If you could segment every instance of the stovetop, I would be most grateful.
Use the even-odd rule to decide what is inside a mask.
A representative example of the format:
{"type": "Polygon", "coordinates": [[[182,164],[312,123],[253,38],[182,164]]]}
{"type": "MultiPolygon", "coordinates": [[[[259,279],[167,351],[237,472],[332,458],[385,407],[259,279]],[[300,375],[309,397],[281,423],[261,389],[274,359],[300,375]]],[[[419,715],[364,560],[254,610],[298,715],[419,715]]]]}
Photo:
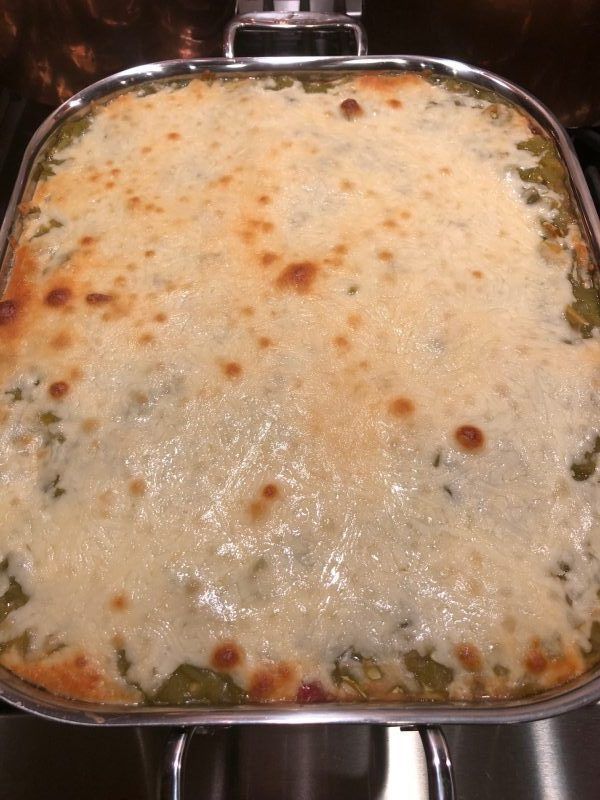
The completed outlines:
{"type": "MultiPolygon", "coordinates": [[[[389,800],[424,800],[428,797],[426,768],[418,732],[358,725],[289,727],[242,727],[196,734],[191,745],[185,776],[185,797],[206,800],[389,800]]],[[[158,773],[168,731],[148,728],[116,729],[79,728],[38,719],[0,705],[0,797],[12,800],[145,800],[156,797],[158,773]]],[[[513,726],[448,726],[444,727],[454,767],[458,800],[596,800],[600,794],[600,750],[595,746],[600,737],[600,704],[554,719],[513,726]]],[[[5,210],[24,149],[34,131],[51,109],[19,98],[0,88],[0,219],[5,210]]],[[[596,202],[600,210],[600,127],[569,131],[596,202]]]]}
{"type": "MultiPolygon", "coordinates": [[[[185,773],[184,798],[190,800],[398,800],[427,800],[427,775],[418,733],[358,725],[343,726],[243,727],[197,734],[192,741],[185,773]]],[[[18,712],[0,712],[0,797],[17,800],[155,800],[157,789],[157,776],[167,736],[165,729],[114,729],[80,728],[41,720],[18,712]]],[[[593,706],[554,719],[513,726],[448,726],[444,728],[454,765],[458,800],[597,800],[600,792],[600,762],[597,743],[600,730],[600,706],[593,706]]]]}

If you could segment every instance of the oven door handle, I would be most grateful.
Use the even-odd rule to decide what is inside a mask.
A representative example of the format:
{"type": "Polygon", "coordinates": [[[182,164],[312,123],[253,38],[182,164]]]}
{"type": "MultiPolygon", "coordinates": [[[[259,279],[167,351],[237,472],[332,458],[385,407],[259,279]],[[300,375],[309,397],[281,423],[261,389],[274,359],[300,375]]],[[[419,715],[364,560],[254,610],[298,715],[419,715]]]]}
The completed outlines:
{"type": "Polygon", "coordinates": [[[350,31],[354,34],[358,56],[363,56],[367,54],[367,37],[365,29],[360,22],[344,14],[316,12],[293,11],[295,12],[252,12],[238,15],[231,20],[225,28],[223,49],[225,58],[235,58],[235,40],[238,33],[242,30],[250,28],[257,30],[304,30],[345,29],[350,31]]]}
{"type": "MultiPolygon", "coordinates": [[[[446,739],[440,727],[418,726],[427,764],[429,792],[429,800],[455,800],[455,791],[452,765],[446,739]]],[[[188,728],[173,728],[170,733],[163,759],[158,789],[158,800],[183,800],[183,775],[185,760],[194,733],[207,732],[204,728],[188,728]]]]}

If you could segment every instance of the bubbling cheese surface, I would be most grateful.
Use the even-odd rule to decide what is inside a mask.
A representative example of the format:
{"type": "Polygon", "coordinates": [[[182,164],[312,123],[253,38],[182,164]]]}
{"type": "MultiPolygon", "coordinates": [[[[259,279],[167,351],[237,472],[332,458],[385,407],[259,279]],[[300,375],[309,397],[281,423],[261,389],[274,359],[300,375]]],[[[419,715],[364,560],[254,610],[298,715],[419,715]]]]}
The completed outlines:
{"type": "Polygon", "coordinates": [[[582,339],[562,314],[571,301],[569,236],[550,256],[539,223],[554,194],[541,186],[542,201],[528,204],[518,170],[536,166],[536,156],[517,146],[532,136],[527,120],[516,111],[410,76],[353,76],[315,93],[290,79],[192,80],[188,86],[122,94],[94,111],[88,130],[57,153],[54,174],[38,184],[24,221],[0,333],[0,482],[0,558],[6,558],[1,591],[18,584],[26,598],[0,624],[0,639],[11,643],[27,631],[27,651],[6,644],[2,663],[56,692],[128,703],[154,696],[182,663],[229,675],[252,700],[294,699],[299,688],[342,698],[440,696],[440,682],[422,671],[433,667],[451,698],[511,695],[527,684],[553,685],[583,670],[593,620],[598,618],[600,535],[597,475],[574,481],[570,465],[592,447],[598,428],[599,349],[597,337],[582,339]]]}

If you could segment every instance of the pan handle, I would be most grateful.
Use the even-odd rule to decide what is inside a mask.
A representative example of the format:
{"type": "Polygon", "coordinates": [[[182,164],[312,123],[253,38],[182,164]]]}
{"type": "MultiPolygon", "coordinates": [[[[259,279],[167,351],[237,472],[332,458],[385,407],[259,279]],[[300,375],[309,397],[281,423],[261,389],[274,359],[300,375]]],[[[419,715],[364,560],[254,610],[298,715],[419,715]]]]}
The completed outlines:
{"type": "Polygon", "coordinates": [[[441,728],[427,726],[418,728],[427,764],[429,791],[429,800],[455,800],[455,788],[452,764],[446,739],[441,728]]]}
{"type": "Polygon", "coordinates": [[[293,12],[254,12],[242,14],[235,17],[226,26],[224,34],[224,54],[226,58],[235,58],[235,39],[239,31],[249,28],[274,30],[313,29],[347,29],[354,33],[358,57],[367,54],[367,37],[365,29],[360,22],[344,14],[295,11],[293,12]]]}
{"type": "MultiPolygon", "coordinates": [[[[427,763],[429,791],[429,800],[455,800],[454,778],[450,756],[446,740],[441,729],[436,727],[418,727],[427,763]]],[[[163,759],[157,800],[183,800],[183,772],[186,755],[192,738],[195,732],[204,730],[193,728],[173,728],[170,733],[163,759]]]]}
{"type": "Polygon", "coordinates": [[[197,729],[192,727],[190,728],[175,728],[171,729],[163,757],[162,768],[160,773],[157,800],[183,800],[182,778],[185,759],[192,738],[197,729]]]}

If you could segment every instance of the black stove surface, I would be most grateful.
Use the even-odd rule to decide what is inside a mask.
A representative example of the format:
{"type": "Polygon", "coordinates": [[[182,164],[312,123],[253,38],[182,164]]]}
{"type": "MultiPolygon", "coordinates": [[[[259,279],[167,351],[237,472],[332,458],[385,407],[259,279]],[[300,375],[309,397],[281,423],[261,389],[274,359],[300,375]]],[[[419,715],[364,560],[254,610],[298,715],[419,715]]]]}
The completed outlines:
{"type": "MultiPolygon", "coordinates": [[[[242,727],[196,735],[190,748],[185,779],[185,797],[212,800],[386,800],[426,800],[427,775],[418,733],[358,725],[289,727],[242,727]]],[[[0,800],[80,800],[145,800],[156,797],[158,772],[168,731],[158,729],[111,729],[81,728],[45,721],[13,710],[0,704],[0,800]]],[[[458,800],[596,800],[600,795],[600,759],[596,743],[600,733],[600,704],[550,720],[515,726],[445,726],[445,731],[454,765],[458,800]]],[[[4,214],[23,153],[34,131],[52,109],[18,98],[0,87],[0,217],[4,214]]],[[[597,206],[600,210],[600,128],[585,128],[569,131],[597,206]]]]}

